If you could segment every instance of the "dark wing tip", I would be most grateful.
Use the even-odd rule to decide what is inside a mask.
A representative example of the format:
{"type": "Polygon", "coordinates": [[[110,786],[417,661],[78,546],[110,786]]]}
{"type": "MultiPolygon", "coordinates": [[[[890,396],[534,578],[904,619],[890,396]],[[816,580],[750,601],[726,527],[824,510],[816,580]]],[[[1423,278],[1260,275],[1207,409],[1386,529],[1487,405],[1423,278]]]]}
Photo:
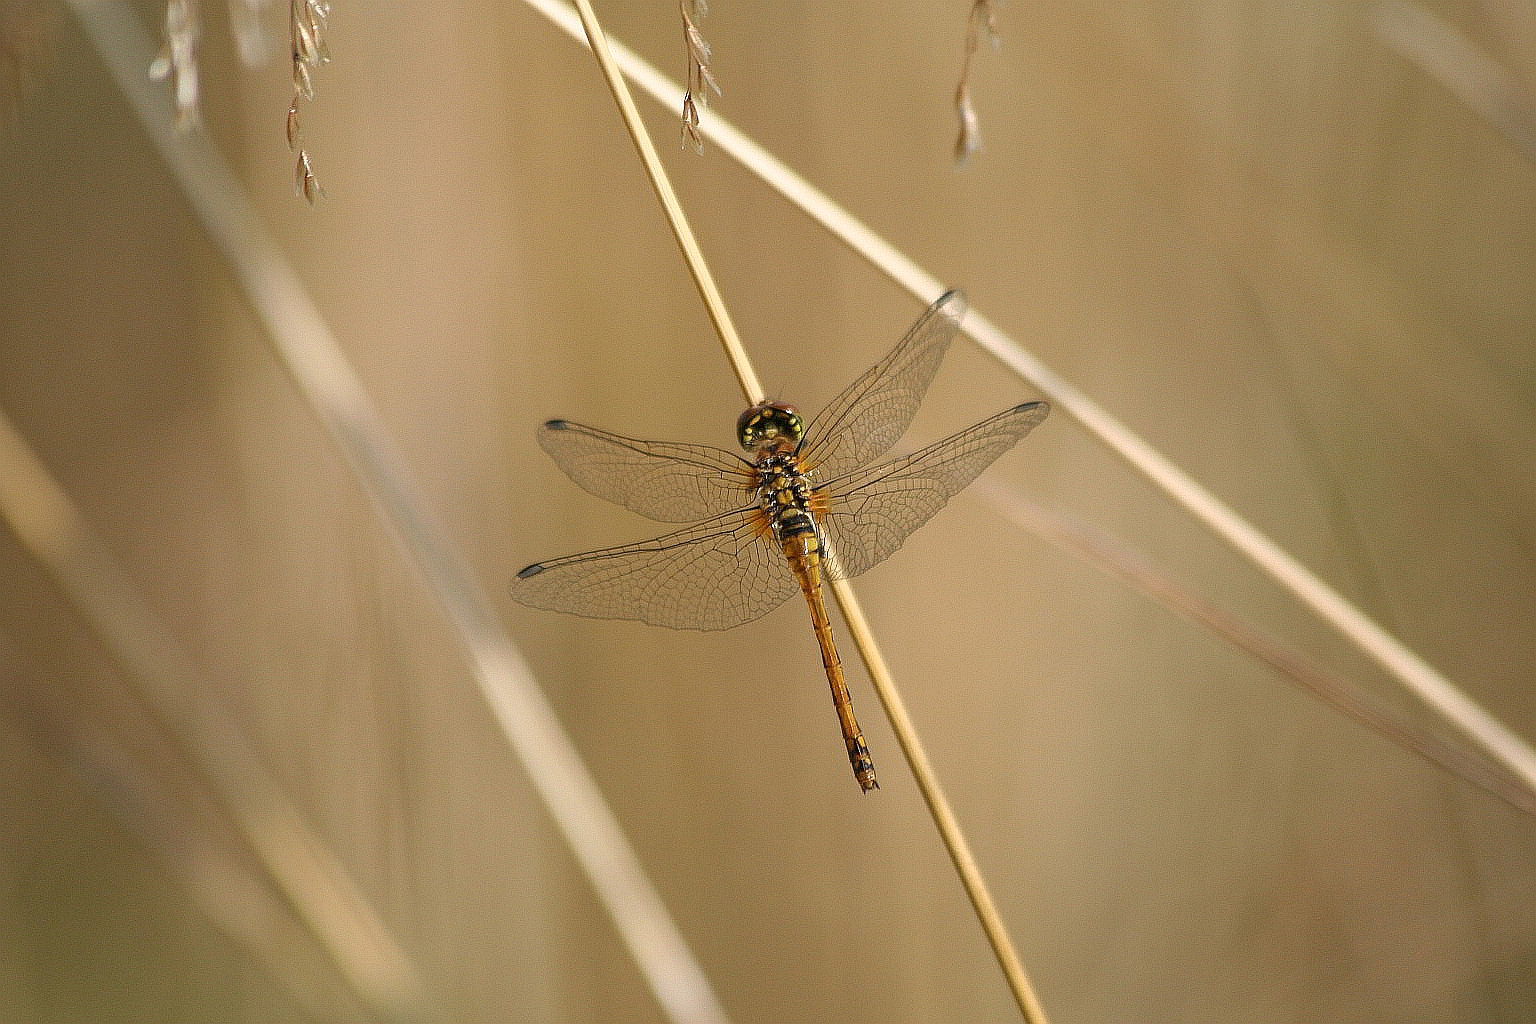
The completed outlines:
{"type": "Polygon", "coordinates": [[[569,429],[573,426],[572,422],[561,419],[553,419],[543,423],[543,429],[552,431],[569,429]]]}
{"type": "Polygon", "coordinates": [[[1001,415],[1018,417],[1017,422],[1020,438],[1041,424],[1047,417],[1051,411],[1051,407],[1046,401],[1033,401],[1020,404],[1001,415]]]}
{"type": "Polygon", "coordinates": [[[526,567],[517,573],[516,579],[525,579],[536,575],[544,571],[546,567],[543,563],[536,563],[526,567]]]}
{"type": "Polygon", "coordinates": [[[943,309],[947,315],[956,320],[962,319],[968,308],[967,300],[964,291],[958,288],[951,288],[945,292],[929,307],[934,310],[943,309]]]}
{"type": "Polygon", "coordinates": [[[967,308],[965,298],[965,292],[959,289],[951,289],[934,299],[934,304],[928,307],[929,311],[942,310],[948,318],[958,322],[965,317],[967,308]]]}

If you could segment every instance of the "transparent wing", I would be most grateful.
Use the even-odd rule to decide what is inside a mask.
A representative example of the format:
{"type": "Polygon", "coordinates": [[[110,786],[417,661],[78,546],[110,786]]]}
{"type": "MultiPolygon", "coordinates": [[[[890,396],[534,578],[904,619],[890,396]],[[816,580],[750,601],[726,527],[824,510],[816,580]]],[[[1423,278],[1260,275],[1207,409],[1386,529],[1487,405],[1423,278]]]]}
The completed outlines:
{"type": "Polygon", "coordinates": [[[751,495],[753,480],[750,463],[730,453],[710,446],[637,440],[563,420],[545,422],[537,434],[540,445],[573,481],[587,491],[651,519],[664,522],[691,522],[712,517],[741,506],[751,495]]]}
{"type": "Polygon", "coordinates": [[[824,500],[824,511],[819,521],[836,555],[830,574],[843,578],[855,577],[892,555],[912,532],[926,522],[983,470],[1048,416],[1049,405],[1034,401],[1006,411],[913,454],[862,469],[817,488],[815,496],[824,500]]]}
{"type": "Polygon", "coordinates": [[[582,553],[531,565],[520,572],[509,588],[511,596],[524,605],[596,618],[630,619],[678,629],[717,630],[730,628],[758,618],[777,607],[800,590],[781,553],[775,548],[757,507],[741,509],[645,542],[582,553]]]}
{"type": "Polygon", "coordinates": [[[863,374],[809,423],[800,463],[815,480],[824,481],[839,477],[871,462],[887,451],[908,428],[959,326],[967,305],[962,293],[953,289],[935,301],[891,352],[863,374]]]}

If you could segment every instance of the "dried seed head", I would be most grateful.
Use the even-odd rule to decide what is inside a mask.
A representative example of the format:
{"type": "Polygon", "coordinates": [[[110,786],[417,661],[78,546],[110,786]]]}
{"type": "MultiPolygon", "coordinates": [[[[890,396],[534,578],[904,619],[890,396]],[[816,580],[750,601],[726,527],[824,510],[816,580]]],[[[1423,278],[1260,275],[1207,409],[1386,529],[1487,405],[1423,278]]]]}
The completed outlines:
{"type": "Polygon", "coordinates": [[[955,102],[959,125],[959,131],[954,151],[956,163],[962,165],[983,149],[979,124],[979,118],[972,99],[970,85],[972,63],[983,35],[995,51],[1001,45],[997,27],[997,8],[1002,0],[975,0],[969,12],[963,64],[955,96],[955,102]]]}
{"type": "Polygon", "coordinates": [[[290,149],[298,151],[295,178],[295,194],[301,194],[312,204],[326,193],[315,177],[309,153],[304,145],[299,113],[299,99],[314,100],[313,70],[332,60],[324,35],[330,6],[322,0],[290,0],[290,44],[294,93],[286,118],[285,131],[290,149]]]}
{"type": "Polygon", "coordinates": [[[699,114],[691,93],[685,93],[683,101],[683,110],[681,126],[683,142],[697,153],[702,153],[703,143],[702,136],[699,131],[699,114]]]}
{"type": "Polygon", "coordinates": [[[193,0],[168,0],[164,20],[165,43],[147,71],[153,80],[168,80],[171,86],[176,130],[187,131],[198,122],[200,95],[197,56],[200,26],[193,0]]]}
{"type": "Polygon", "coordinates": [[[295,55],[292,65],[292,75],[295,92],[310,100],[314,99],[314,92],[310,69],[310,65],[295,55]]]}
{"type": "Polygon", "coordinates": [[[679,7],[682,21],[687,61],[686,87],[682,105],[682,134],[684,143],[697,152],[702,152],[703,139],[699,129],[700,122],[699,107],[707,106],[710,90],[719,96],[721,89],[710,68],[711,48],[700,32],[695,21],[707,14],[707,6],[704,0],[680,0],[679,7]]]}
{"type": "Polygon", "coordinates": [[[327,196],[324,189],[320,184],[314,173],[308,152],[303,149],[299,149],[297,158],[295,176],[295,195],[301,195],[313,206],[317,199],[327,196]]]}
{"type": "Polygon", "coordinates": [[[247,67],[257,67],[265,64],[271,57],[273,46],[271,36],[265,27],[264,14],[270,0],[230,0],[231,27],[242,64],[247,67]]]}
{"type": "Polygon", "coordinates": [[[957,90],[955,100],[960,127],[954,150],[954,157],[957,164],[964,165],[970,157],[982,151],[983,147],[978,118],[967,83],[962,81],[957,90]]]}

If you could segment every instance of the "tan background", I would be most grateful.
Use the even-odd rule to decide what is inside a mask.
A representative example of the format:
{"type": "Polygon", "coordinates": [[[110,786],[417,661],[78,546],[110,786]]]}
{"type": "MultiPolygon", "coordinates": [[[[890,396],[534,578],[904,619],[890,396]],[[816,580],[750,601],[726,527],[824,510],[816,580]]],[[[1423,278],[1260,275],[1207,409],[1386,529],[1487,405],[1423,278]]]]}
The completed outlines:
{"type": "MultiPolygon", "coordinates": [[[[965,4],[721,2],[704,25],[726,93],[716,107],[931,269],[1392,628],[1518,731],[1536,734],[1536,297],[1536,171],[1516,147],[1371,34],[1369,4],[1009,4],[1002,52],[980,57],[976,91],[989,151],[958,174],[948,158],[965,4]]],[[[337,4],[328,66],[303,123],[330,199],[312,210],[288,194],[286,66],[239,70],[219,7],[208,10],[205,115],[340,336],[433,504],[533,665],[733,1017],[742,1022],[1008,1021],[1014,1011],[861,672],[850,673],[885,789],[865,798],[848,775],[803,609],[790,605],[749,629],[705,636],[535,613],[500,596],[527,561],[646,536],[649,526],[569,485],[532,442],[535,424],[557,414],[637,435],[725,443],[741,402],[590,59],[518,3],[337,4]]],[[[74,23],[58,13],[41,82],[0,142],[0,402],[205,676],[184,702],[247,736],[397,934],[438,1004],[463,1021],[654,1021],[660,1012],[491,723],[440,616],[329,442],[274,364],[227,274],[74,23]]],[[[1060,1023],[1517,1022],[1536,1019],[1536,824],[1294,693],[1265,668],[1004,520],[967,494],[859,588],[1053,1020],[1060,1023]]],[[[279,903],[188,881],[234,844],[156,708],[134,702],[120,667],[8,531],[0,537],[0,1020],[33,1022],[364,1020],[279,903]],[[233,934],[197,893],[222,893],[259,941],[233,934]]],[[[711,149],[700,159],[675,149],[673,112],[643,105],[769,388],[813,410],[890,346],[920,309],[711,149]]],[[[1390,692],[1375,672],[1058,415],[993,470],[991,479],[1145,549],[1168,573],[1375,691],[1390,692]]],[[[952,353],[907,444],[921,443],[1036,393],[963,344],[952,353]]],[[[1536,60],[1536,16],[1519,4],[1471,4],[1442,11],[1517,74],[1536,60]]],[[[669,4],[606,5],[611,31],[676,75],[680,32],[669,4]]]]}

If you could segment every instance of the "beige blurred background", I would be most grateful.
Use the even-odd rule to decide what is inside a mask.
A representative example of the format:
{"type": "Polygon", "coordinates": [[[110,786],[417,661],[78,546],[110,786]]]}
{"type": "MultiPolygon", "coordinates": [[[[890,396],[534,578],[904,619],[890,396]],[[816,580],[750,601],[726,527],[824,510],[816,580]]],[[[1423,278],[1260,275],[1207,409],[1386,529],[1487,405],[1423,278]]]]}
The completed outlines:
{"type": "MultiPolygon", "coordinates": [[[[267,888],[175,721],[215,723],[248,743],[393,934],[444,1020],[658,1022],[663,1016],[494,726],[441,615],[330,441],[275,364],[228,273],[73,20],[52,7],[31,93],[0,137],[0,404],[195,669],[198,684],[156,702],[9,529],[0,545],[0,1020],[28,1024],[386,1019],[353,998],[295,909],[267,888]]],[[[1391,628],[1521,734],[1536,735],[1536,169],[1517,145],[1373,32],[1371,4],[1008,4],[973,85],[988,150],[958,172],[950,157],[966,4],[718,2],[705,23],[726,115],[930,269],[1391,628]]],[[[533,442],[538,422],[559,415],[629,434],[727,445],[742,402],[588,55],[519,3],[336,4],[304,131],[329,198],[312,209],[290,195],[286,62],[240,67],[221,4],[205,7],[204,116],[336,331],[439,517],[530,662],[735,1021],[1005,1022],[1017,1016],[852,651],[849,674],[885,788],[863,797],[848,774],[804,610],[793,603],[745,630],[700,635],[532,612],[505,599],[506,582],[529,561],[658,532],[566,482],[533,442]]],[[[858,587],[1052,1020],[1060,1024],[1515,1023],[1536,1019],[1536,823],[1299,695],[1266,668],[1032,535],[968,492],[858,587]]],[[[814,410],[893,343],[921,308],[709,146],[701,158],[676,148],[675,111],[641,103],[770,391],[814,410]]],[[[1377,672],[1057,414],[987,479],[1142,549],[1175,579],[1393,701],[1377,672]]],[[[952,353],[905,445],[915,446],[1038,393],[962,342],[952,353]]],[[[1512,78],[1514,99],[1536,107],[1536,13],[1491,1],[1434,7],[1512,78]]],[[[677,76],[681,34],[670,4],[603,4],[610,31],[677,76]]],[[[283,41],[285,9],[267,9],[264,23],[283,41]]]]}

